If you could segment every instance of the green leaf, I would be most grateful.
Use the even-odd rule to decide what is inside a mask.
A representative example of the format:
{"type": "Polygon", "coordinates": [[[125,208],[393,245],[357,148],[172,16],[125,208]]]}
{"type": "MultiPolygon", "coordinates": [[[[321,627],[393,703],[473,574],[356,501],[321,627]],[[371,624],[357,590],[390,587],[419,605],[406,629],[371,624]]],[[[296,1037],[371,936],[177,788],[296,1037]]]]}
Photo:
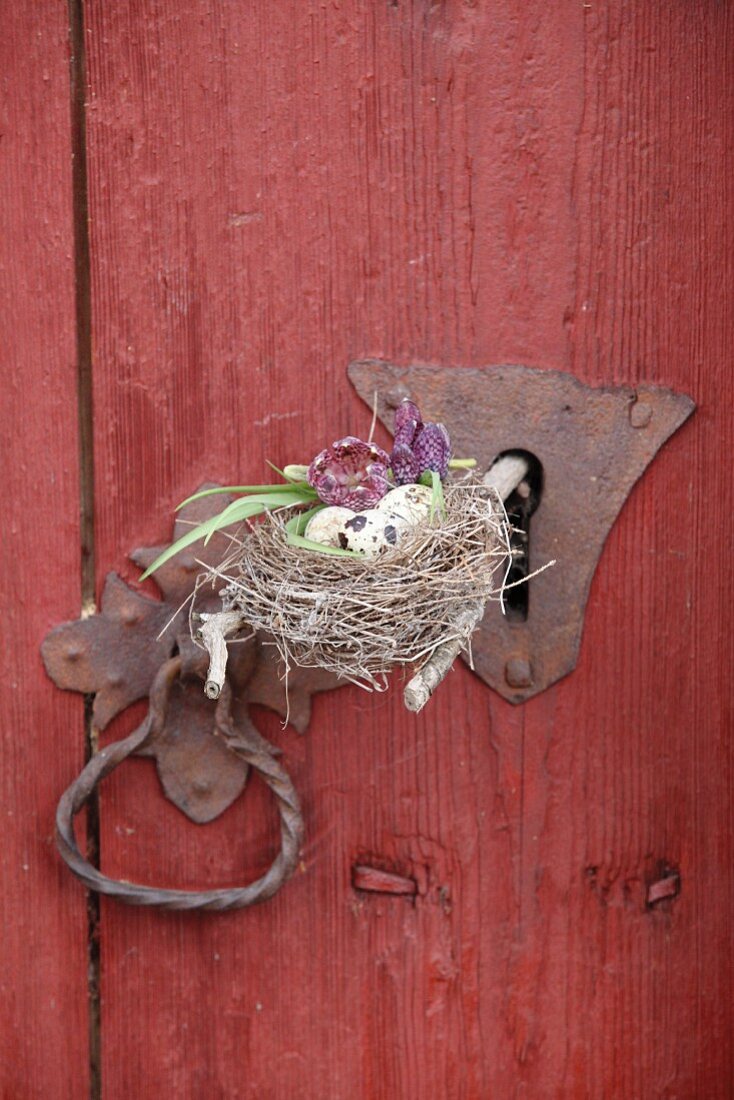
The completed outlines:
{"type": "Polygon", "coordinates": [[[364,555],[358,552],[329,546],[316,542],[294,533],[288,531],[287,536],[287,544],[298,547],[334,556],[339,556],[363,559],[364,555]]]}
{"type": "Polygon", "coordinates": [[[293,517],[286,523],[285,528],[287,532],[299,535],[303,535],[310,518],[325,508],[325,504],[322,503],[314,507],[293,517]]]}
{"type": "Polygon", "coordinates": [[[284,470],[278,467],[270,461],[266,459],[266,463],[271,469],[277,473],[288,483],[289,480],[284,470]]]}
{"type": "Polygon", "coordinates": [[[234,524],[260,515],[267,510],[264,504],[251,500],[238,501],[231,505],[212,521],[205,535],[204,542],[205,547],[209,543],[214,534],[223,529],[234,524]]]}
{"type": "Polygon", "coordinates": [[[233,502],[223,512],[191,529],[163,552],[144,573],[140,579],[144,580],[179,552],[187,547],[203,538],[206,546],[214,533],[223,528],[248,518],[253,518],[273,507],[282,507],[300,504],[313,498],[304,498],[301,490],[294,490],[289,494],[267,492],[253,495],[245,499],[233,502]]]}
{"type": "Polygon", "coordinates": [[[213,534],[218,530],[237,522],[260,514],[270,508],[277,508],[303,504],[311,497],[304,498],[300,491],[294,491],[290,493],[265,493],[253,494],[241,500],[235,501],[226,508],[213,521],[209,521],[212,525],[205,538],[205,544],[208,543],[213,534]]]}
{"type": "Polygon", "coordinates": [[[188,504],[205,497],[216,494],[233,493],[249,494],[272,493],[289,493],[297,490],[304,493],[306,499],[317,499],[317,493],[305,482],[298,483],[289,482],[282,484],[270,484],[243,486],[216,487],[199,491],[186,499],[177,506],[176,512],[188,504]]]}
{"type": "Polygon", "coordinates": [[[430,514],[430,521],[431,523],[437,510],[441,516],[445,516],[446,510],[442,483],[438,472],[434,471],[430,471],[431,475],[431,482],[432,494],[430,514]]]}
{"type": "Polygon", "coordinates": [[[145,570],[140,579],[144,580],[183,549],[205,537],[213,521],[211,520],[194,527],[170,546],[145,570]]]}

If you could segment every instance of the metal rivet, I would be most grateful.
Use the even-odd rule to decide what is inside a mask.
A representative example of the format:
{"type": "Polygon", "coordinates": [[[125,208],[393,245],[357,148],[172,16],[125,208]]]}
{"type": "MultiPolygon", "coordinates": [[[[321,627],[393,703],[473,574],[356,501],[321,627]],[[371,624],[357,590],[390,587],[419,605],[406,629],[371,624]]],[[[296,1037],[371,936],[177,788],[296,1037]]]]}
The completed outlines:
{"type": "Polygon", "coordinates": [[[632,427],[637,428],[643,428],[649,425],[653,415],[653,411],[652,406],[645,402],[640,400],[636,400],[631,405],[629,411],[629,420],[632,427]]]}
{"type": "Polygon", "coordinates": [[[531,686],[533,682],[532,672],[530,664],[526,658],[520,657],[512,657],[506,662],[505,669],[505,679],[509,686],[515,688],[526,688],[531,686]]]}

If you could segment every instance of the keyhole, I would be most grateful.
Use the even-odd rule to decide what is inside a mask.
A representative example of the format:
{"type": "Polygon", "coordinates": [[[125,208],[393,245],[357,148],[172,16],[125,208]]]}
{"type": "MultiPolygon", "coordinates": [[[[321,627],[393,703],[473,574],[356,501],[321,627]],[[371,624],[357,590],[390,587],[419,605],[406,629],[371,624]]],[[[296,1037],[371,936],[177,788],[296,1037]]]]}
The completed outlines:
{"type": "Polygon", "coordinates": [[[528,617],[530,593],[530,583],[516,583],[524,580],[530,571],[530,518],[539,506],[543,490],[543,468],[538,458],[530,452],[520,449],[513,449],[501,453],[497,459],[509,456],[522,458],[528,463],[528,472],[517,488],[505,501],[505,507],[511,528],[510,542],[512,553],[512,562],[507,579],[507,584],[517,584],[507,590],[504,597],[506,616],[509,621],[524,622],[528,617]]]}

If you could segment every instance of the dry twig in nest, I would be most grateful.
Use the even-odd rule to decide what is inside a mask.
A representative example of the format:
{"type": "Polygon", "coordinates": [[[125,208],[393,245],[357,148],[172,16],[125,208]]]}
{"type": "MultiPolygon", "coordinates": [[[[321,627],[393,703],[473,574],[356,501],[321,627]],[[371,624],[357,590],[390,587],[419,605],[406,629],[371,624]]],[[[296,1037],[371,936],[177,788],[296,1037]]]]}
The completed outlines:
{"type": "MultiPolygon", "coordinates": [[[[463,610],[457,623],[457,636],[439,645],[426,663],[411,679],[404,690],[404,702],[407,709],[417,713],[424,707],[435,690],[445,677],[483,617],[486,604],[481,600],[476,600],[463,610]]],[[[528,475],[528,464],[526,459],[519,455],[507,455],[496,462],[483,478],[484,487],[495,491],[499,500],[505,501],[528,475]]],[[[502,534],[508,539],[507,523],[502,534]]]]}

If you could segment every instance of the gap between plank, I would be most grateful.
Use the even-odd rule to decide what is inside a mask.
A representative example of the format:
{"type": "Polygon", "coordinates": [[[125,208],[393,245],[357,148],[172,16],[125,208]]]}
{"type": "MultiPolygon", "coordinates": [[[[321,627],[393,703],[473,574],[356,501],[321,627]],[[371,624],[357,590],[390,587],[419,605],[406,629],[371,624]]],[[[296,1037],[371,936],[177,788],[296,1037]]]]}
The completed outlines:
{"type": "MultiPolygon", "coordinates": [[[[76,334],[80,512],[80,559],[82,615],[94,613],[95,605],[94,480],[91,308],[91,283],[86,152],[86,69],[83,0],[69,0],[70,76],[70,94],[76,334]]],[[[101,1100],[100,939],[100,898],[94,891],[87,892],[87,978],[89,1079],[89,1100],[101,1100]]],[[[96,792],[87,804],[86,831],[87,856],[95,866],[99,866],[99,800],[96,792]]],[[[97,751],[97,736],[93,724],[91,696],[86,696],[84,710],[85,761],[97,751]]]]}

